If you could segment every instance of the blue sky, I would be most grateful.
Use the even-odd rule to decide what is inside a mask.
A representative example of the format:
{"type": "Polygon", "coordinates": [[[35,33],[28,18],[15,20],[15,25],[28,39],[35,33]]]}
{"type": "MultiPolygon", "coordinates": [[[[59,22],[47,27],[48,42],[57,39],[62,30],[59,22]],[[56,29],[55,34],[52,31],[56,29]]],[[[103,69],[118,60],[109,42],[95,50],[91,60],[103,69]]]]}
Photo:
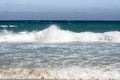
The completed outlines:
{"type": "Polygon", "coordinates": [[[12,19],[16,20],[23,19],[30,19],[47,20],[120,20],[120,0],[0,0],[0,20],[7,20],[12,19]]]}

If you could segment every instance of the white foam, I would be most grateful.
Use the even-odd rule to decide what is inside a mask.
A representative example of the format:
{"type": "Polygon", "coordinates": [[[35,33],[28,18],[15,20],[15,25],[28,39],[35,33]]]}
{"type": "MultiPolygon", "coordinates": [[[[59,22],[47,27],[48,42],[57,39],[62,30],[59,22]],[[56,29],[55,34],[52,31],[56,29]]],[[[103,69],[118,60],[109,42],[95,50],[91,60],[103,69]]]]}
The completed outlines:
{"type": "Polygon", "coordinates": [[[18,27],[14,25],[0,25],[0,27],[5,28],[12,27],[10,28],[14,27],[18,27]]]}
{"type": "Polygon", "coordinates": [[[119,31],[115,31],[100,33],[86,32],[82,32],[78,33],[67,30],[61,30],[58,26],[54,25],[52,25],[48,28],[40,31],[27,32],[27,31],[17,33],[6,31],[6,30],[0,33],[0,42],[42,42],[49,43],[64,42],[72,42],[76,41],[85,42],[115,42],[119,43],[120,41],[120,33],[119,31]]]}
{"type": "Polygon", "coordinates": [[[56,69],[14,69],[4,70],[0,70],[0,79],[66,79],[70,80],[68,79],[84,80],[120,80],[120,74],[119,70],[113,70],[107,69],[109,70],[99,69],[92,69],[88,68],[72,67],[68,67],[70,68],[56,69]]]}

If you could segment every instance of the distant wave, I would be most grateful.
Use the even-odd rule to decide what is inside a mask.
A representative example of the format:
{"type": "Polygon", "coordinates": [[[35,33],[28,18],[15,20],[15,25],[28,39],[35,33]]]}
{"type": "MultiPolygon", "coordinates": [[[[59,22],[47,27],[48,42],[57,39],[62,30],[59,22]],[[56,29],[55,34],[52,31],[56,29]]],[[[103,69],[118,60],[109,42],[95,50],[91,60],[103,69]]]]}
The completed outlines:
{"type": "Polygon", "coordinates": [[[14,27],[18,27],[14,25],[0,25],[1,28],[6,28],[10,27],[10,28],[14,27]]]}
{"type": "Polygon", "coordinates": [[[37,42],[52,43],[56,43],[71,42],[76,42],[74,41],[83,42],[111,42],[120,43],[120,33],[119,31],[115,31],[100,33],[86,32],[82,32],[78,33],[67,30],[63,30],[61,29],[56,25],[51,25],[51,26],[43,30],[37,31],[28,32],[26,31],[15,33],[11,31],[4,30],[0,32],[0,42],[37,42]]]}

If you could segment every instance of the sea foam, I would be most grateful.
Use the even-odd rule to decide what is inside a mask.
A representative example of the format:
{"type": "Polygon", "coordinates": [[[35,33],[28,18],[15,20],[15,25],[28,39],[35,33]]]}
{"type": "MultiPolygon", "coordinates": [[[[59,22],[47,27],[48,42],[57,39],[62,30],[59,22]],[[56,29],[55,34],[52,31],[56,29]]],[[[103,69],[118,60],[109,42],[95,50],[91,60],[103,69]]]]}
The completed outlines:
{"type": "Polygon", "coordinates": [[[5,30],[0,32],[0,42],[37,42],[52,43],[56,43],[71,42],[76,42],[74,41],[83,42],[108,42],[119,43],[120,41],[120,32],[118,31],[113,31],[101,33],[87,32],[82,32],[78,33],[67,30],[63,30],[61,29],[56,25],[51,25],[51,26],[45,29],[40,31],[36,31],[28,32],[26,31],[15,33],[14,32],[5,30]]]}
{"type": "Polygon", "coordinates": [[[49,79],[65,79],[69,80],[73,79],[74,80],[120,80],[120,72],[117,70],[109,70],[95,69],[85,68],[73,67],[69,67],[71,68],[56,69],[52,70],[54,69],[48,70],[50,69],[46,70],[48,69],[45,70],[41,69],[43,70],[39,69],[14,69],[4,70],[0,70],[0,79],[42,79],[42,80],[46,79],[44,80],[49,79]]]}
{"type": "Polygon", "coordinates": [[[16,25],[0,25],[0,28],[7,28],[18,27],[16,25]]]}

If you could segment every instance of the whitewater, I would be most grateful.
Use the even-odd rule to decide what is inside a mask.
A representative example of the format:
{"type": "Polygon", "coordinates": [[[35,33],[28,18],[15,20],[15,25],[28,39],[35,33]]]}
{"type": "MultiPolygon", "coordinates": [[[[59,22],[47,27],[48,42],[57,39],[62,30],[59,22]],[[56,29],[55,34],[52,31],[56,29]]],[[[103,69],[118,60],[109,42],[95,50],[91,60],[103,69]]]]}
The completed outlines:
{"type": "Polygon", "coordinates": [[[0,79],[39,79],[44,80],[49,79],[58,80],[62,79],[73,80],[120,80],[120,29],[119,27],[120,23],[118,22],[73,22],[69,22],[65,21],[61,22],[57,21],[53,22],[46,21],[40,22],[35,21],[31,22],[27,21],[23,22],[15,21],[17,22],[9,21],[7,22],[0,22],[0,79]]]}
{"type": "Polygon", "coordinates": [[[100,33],[90,32],[82,32],[78,33],[67,30],[63,30],[61,29],[56,25],[51,25],[51,26],[45,29],[38,31],[31,31],[33,32],[24,31],[16,33],[11,31],[3,30],[0,32],[0,42],[37,42],[52,43],[57,43],[72,42],[78,42],[76,41],[81,42],[109,42],[120,43],[120,32],[118,31],[112,31],[100,33]]]}
{"type": "Polygon", "coordinates": [[[46,43],[0,43],[0,79],[46,79],[63,79],[86,80],[113,80],[120,80],[120,58],[119,60],[120,54],[120,48],[119,50],[120,44],[118,43],[89,43],[73,42],[71,43],[59,43],[61,44],[56,43],[52,44],[46,43]]]}

